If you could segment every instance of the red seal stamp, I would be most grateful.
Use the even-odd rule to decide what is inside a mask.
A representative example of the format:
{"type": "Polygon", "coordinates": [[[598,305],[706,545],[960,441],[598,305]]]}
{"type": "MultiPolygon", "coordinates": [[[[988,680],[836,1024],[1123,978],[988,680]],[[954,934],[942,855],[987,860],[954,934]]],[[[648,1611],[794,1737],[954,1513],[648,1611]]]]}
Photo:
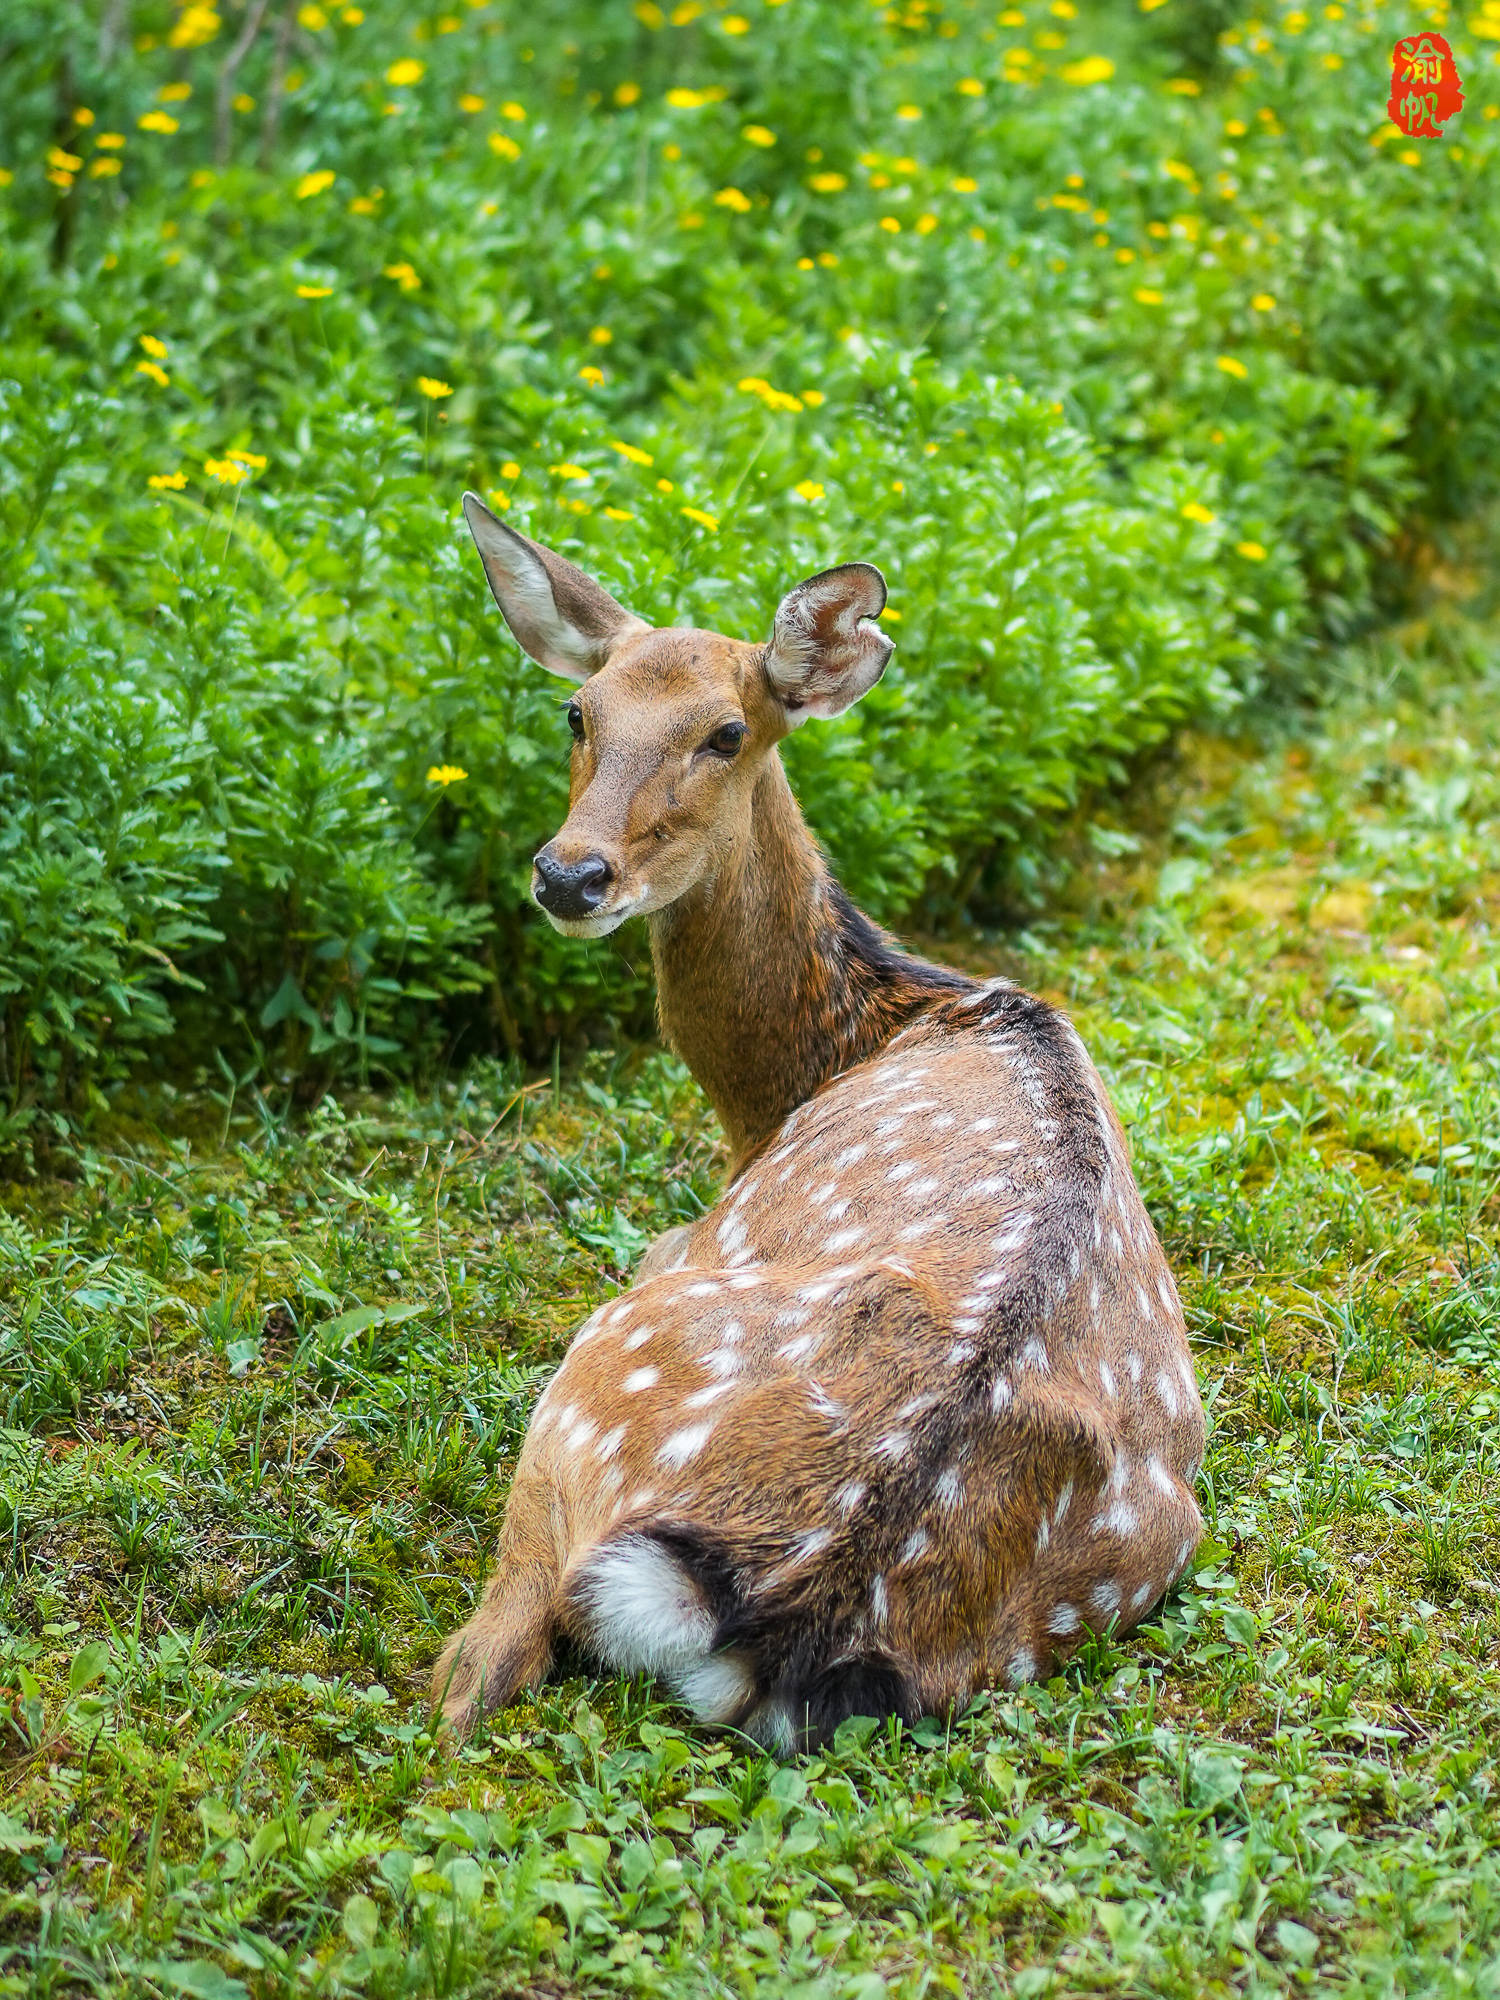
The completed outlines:
{"type": "Polygon", "coordinates": [[[1461,84],[1449,44],[1443,36],[1429,30],[1399,40],[1393,48],[1391,87],[1386,109],[1391,120],[1407,136],[1441,137],[1443,124],[1460,110],[1464,101],[1461,84]]]}

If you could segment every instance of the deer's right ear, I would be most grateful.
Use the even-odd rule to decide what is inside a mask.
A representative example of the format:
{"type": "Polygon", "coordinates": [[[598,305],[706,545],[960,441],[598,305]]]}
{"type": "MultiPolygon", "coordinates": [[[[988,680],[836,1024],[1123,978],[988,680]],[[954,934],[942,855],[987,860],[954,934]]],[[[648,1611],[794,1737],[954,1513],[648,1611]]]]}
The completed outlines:
{"type": "Polygon", "coordinates": [[[497,604],[521,649],[544,669],[580,684],[602,667],[612,646],[625,635],[650,629],[644,621],[630,613],[581,570],[552,551],[509,528],[471,492],[463,495],[463,510],[497,604]]]}

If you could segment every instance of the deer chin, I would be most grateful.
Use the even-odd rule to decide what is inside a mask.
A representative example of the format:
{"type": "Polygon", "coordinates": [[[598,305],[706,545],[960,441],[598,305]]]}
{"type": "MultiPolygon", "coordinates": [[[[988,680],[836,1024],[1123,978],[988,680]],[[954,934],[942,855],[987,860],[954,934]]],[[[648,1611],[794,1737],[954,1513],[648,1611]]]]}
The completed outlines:
{"type": "Polygon", "coordinates": [[[596,939],[609,935],[631,917],[645,913],[654,906],[647,888],[633,894],[621,897],[607,907],[581,918],[567,918],[543,910],[554,929],[565,936],[582,939],[596,939]]]}

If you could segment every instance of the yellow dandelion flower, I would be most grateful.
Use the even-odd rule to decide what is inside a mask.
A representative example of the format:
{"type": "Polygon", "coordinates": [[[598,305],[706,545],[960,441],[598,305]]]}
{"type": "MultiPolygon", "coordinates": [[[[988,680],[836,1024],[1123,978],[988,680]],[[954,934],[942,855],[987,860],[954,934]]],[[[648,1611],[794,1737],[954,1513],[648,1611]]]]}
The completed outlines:
{"type": "Polygon", "coordinates": [[[847,178],[844,174],[834,171],[814,173],[808,180],[807,184],[812,191],[823,193],[831,193],[844,190],[848,186],[847,178]]]}
{"type": "Polygon", "coordinates": [[[238,485],[248,476],[245,468],[228,458],[218,459],[211,458],[204,461],[204,470],[213,478],[222,483],[229,485],[238,485]]]}
{"type": "Polygon", "coordinates": [[[158,490],[169,490],[180,491],[187,486],[187,476],[183,471],[178,470],[170,473],[150,475],[147,482],[150,488],[158,490]]]}
{"type": "Polygon", "coordinates": [[[300,25],[311,32],[317,32],[327,25],[328,18],[323,8],[315,4],[305,4],[299,8],[297,18],[300,25]]]}
{"type": "Polygon", "coordinates": [[[179,122],[166,113],[158,111],[151,111],[142,115],[137,122],[139,130],[167,134],[173,134],[179,130],[179,122]]]}
{"type": "Polygon", "coordinates": [[[166,358],[168,351],[166,344],[158,337],[153,335],[141,335],[138,343],[147,354],[158,360],[162,360],[166,358]]]}
{"type": "Polygon", "coordinates": [[[83,163],[81,157],[67,152],[56,146],[49,150],[47,157],[49,164],[56,168],[71,174],[77,173],[83,163]]]}
{"type": "Polygon", "coordinates": [[[610,447],[627,460],[639,466],[648,467],[654,463],[653,455],[637,446],[621,440],[610,440],[610,447]]]}
{"type": "Polygon", "coordinates": [[[95,142],[97,148],[105,150],[119,150],[124,148],[127,142],[125,135],[117,132],[105,132],[99,134],[95,142]]]}
{"type": "Polygon", "coordinates": [[[1258,312],[1269,312],[1275,309],[1277,301],[1274,296],[1268,293],[1261,293],[1254,296],[1251,301],[1252,309],[1258,312]]]}
{"type": "Polygon", "coordinates": [[[1236,551],[1243,557],[1252,561],[1261,561],[1266,559],[1267,552],[1264,546],[1254,541],[1244,541],[1236,544],[1236,551]]]}
{"type": "Polygon", "coordinates": [[[299,298],[312,300],[324,298],[332,295],[333,287],[303,284],[299,284],[296,289],[296,294],[299,298]]]}
{"type": "Polygon", "coordinates": [[[1136,287],[1133,295],[1138,302],[1150,305],[1162,304],[1164,295],[1160,290],[1150,287],[1136,287]]]}
{"type": "Polygon", "coordinates": [[[1421,165],[1421,154],[1418,148],[1405,148],[1397,156],[1401,163],[1411,166],[1421,165]]]}
{"type": "MultiPolygon", "coordinates": [[[[901,622],[903,613],[887,604],[878,615],[880,619],[890,622],[901,622]]],[[[898,481],[895,490],[904,490],[898,481]]]]}
{"type": "Polygon", "coordinates": [[[220,15],[210,5],[190,4],[184,8],[167,38],[169,48],[187,49],[202,46],[214,38],[222,24],[220,15]]]}
{"type": "Polygon", "coordinates": [[[487,142],[490,150],[499,156],[511,161],[519,160],[522,150],[516,141],[507,134],[499,131],[489,134],[487,142]]]}
{"type": "Polygon", "coordinates": [[[473,92],[467,92],[460,96],[458,102],[460,110],[467,114],[473,114],[483,110],[485,106],[485,98],[473,92]]]}
{"type": "Polygon", "coordinates": [[[410,262],[398,262],[383,268],[383,275],[398,282],[403,291],[413,291],[420,288],[421,280],[410,262]]]}
{"type": "Polygon", "coordinates": [[[511,122],[525,122],[527,115],[525,108],[517,102],[513,101],[503,102],[500,108],[501,115],[511,122]]]}
{"type": "Polygon", "coordinates": [[[972,193],[977,191],[977,181],[969,176],[961,175],[953,179],[950,183],[951,190],[958,193],[972,193]]]}
{"type": "Polygon", "coordinates": [[[333,170],[321,169],[306,173],[299,179],[296,190],[296,199],[302,200],[314,197],[333,185],[337,175],[333,170]]]}
{"type": "Polygon", "coordinates": [[[683,506],[680,511],[686,517],[703,526],[712,532],[718,532],[719,522],[718,518],[700,509],[690,506],[683,506]]]}
{"type": "Polygon", "coordinates": [[[501,511],[505,511],[509,509],[511,503],[510,496],[501,489],[491,489],[488,496],[493,505],[501,511]]]}
{"type": "Polygon", "coordinates": [[[638,102],[641,96],[641,87],[633,81],[626,81],[618,85],[613,94],[613,100],[618,107],[627,108],[638,102]]]}
{"type": "Polygon", "coordinates": [[[648,29],[657,30],[665,26],[665,16],[661,8],[653,3],[653,0],[638,0],[632,12],[648,29]]]}
{"type": "Polygon", "coordinates": [[[442,764],[430,767],[426,774],[426,782],[446,788],[452,784],[466,780],[469,774],[462,768],[455,765],[442,764]]]}
{"type": "Polygon", "coordinates": [[[567,481],[588,481],[592,476],[586,469],[571,462],[563,462],[549,467],[549,472],[554,476],[567,481]]]}
{"type": "Polygon", "coordinates": [[[1246,135],[1248,127],[1244,121],[1237,118],[1227,119],[1224,130],[1229,137],[1242,137],[1246,135]]]}
{"type": "Polygon", "coordinates": [[[1063,82],[1073,86],[1088,86],[1109,81],[1115,75],[1115,63],[1106,57],[1096,55],[1086,57],[1063,66],[1059,73],[1063,82]]]}
{"type": "Polygon", "coordinates": [[[232,101],[232,109],[242,114],[247,114],[256,108],[256,99],[248,93],[241,92],[236,95],[232,101]]]}
{"type": "Polygon", "coordinates": [[[679,227],[685,230],[694,230],[703,226],[703,219],[701,215],[695,212],[689,212],[679,216],[679,227]]]}
{"type": "Polygon", "coordinates": [[[508,480],[514,480],[520,476],[521,470],[520,464],[513,460],[506,460],[500,468],[500,476],[508,480]]]}
{"type": "Polygon", "coordinates": [[[362,24],[365,18],[364,10],[356,6],[349,6],[341,10],[340,18],[346,25],[355,26],[362,24]]]}
{"type": "Polygon", "coordinates": [[[145,376],[163,387],[168,386],[170,381],[169,375],[156,361],[147,361],[137,362],[135,372],[145,376]]]}
{"type": "Polygon", "coordinates": [[[656,485],[657,490],[664,493],[670,493],[674,491],[674,484],[671,480],[664,478],[658,478],[656,485]]]}
{"type": "Polygon", "coordinates": [[[268,463],[265,456],[246,451],[238,450],[227,453],[226,456],[243,468],[263,471],[268,463]]]}
{"type": "Polygon", "coordinates": [[[588,337],[591,344],[598,346],[610,345],[614,339],[611,329],[602,325],[596,325],[591,329],[588,337]]]}
{"type": "Polygon", "coordinates": [[[90,164],[89,173],[91,178],[101,178],[119,174],[121,170],[121,162],[118,157],[106,155],[94,159],[90,164]]]}
{"type": "Polygon", "coordinates": [[[832,268],[837,266],[840,260],[837,254],[830,251],[823,251],[818,254],[817,261],[820,266],[826,268],[832,268]]]}
{"type": "Polygon", "coordinates": [[[604,371],[596,366],[586,365],[578,371],[578,378],[591,386],[602,386],[606,379],[604,371]]]}
{"type": "Polygon", "coordinates": [[[453,395],[452,386],[439,379],[419,375],[416,382],[420,393],[429,400],[441,400],[453,395]]]}
{"type": "Polygon", "coordinates": [[[84,107],[77,107],[72,114],[74,124],[84,129],[92,126],[96,121],[96,115],[91,108],[84,107]]]}
{"type": "Polygon", "coordinates": [[[425,73],[426,64],[416,58],[402,58],[391,64],[385,73],[385,79],[388,84],[395,87],[412,86],[420,82],[425,73]]]}
{"type": "Polygon", "coordinates": [[[1218,369],[1227,375],[1240,379],[1246,379],[1248,375],[1248,370],[1245,364],[1236,358],[1228,356],[1222,356],[1217,359],[1216,365],[1218,369]]]}
{"type": "Polygon", "coordinates": [[[921,107],[908,103],[897,107],[896,117],[903,122],[914,122],[920,120],[923,115],[921,107]]]}
{"type": "Polygon", "coordinates": [[[1116,261],[1122,265],[1132,263],[1136,258],[1136,252],[1128,247],[1123,247],[1115,251],[1116,261]]]}
{"type": "Polygon", "coordinates": [[[807,406],[815,408],[823,405],[826,400],[825,392],[815,389],[805,389],[800,392],[802,400],[807,406]]]}
{"type": "Polygon", "coordinates": [[[182,81],[166,84],[157,93],[157,100],[164,103],[185,102],[192,96],[192,83],[182,81]]]}
{"type": "Polygon", "coordinates": [[[904,493],[905,489],[905,482],[901,480],[896,480],[891,483],[891,491],[898,494],[904,493]]]}
{"type": "Polygon", "coordinates": [[[749,31],[750,23],[744,16],[730,14],[724,17],[720,24],[721,29],[724,34],[732,36],[740,36],[745,34],[749,31]]]}
{"type": "Polygon", "coordinates": [[[901,223],[897,218],[890,216],[880,218],[879,227],[884,231],[892,234],[901,233],[901,223]]]}
{"type": "Polygon", "coordinates": [[[919,216],[915,225],[916,232],[924,236],[930,234],[939,227],[939,219],[937,215],[929,211],[919,216]]]}
{"type": "Polygon", "coordinates": [[[740,189],[731,186],[720,190],[714,197],[714,204],[740,214],[748,212],[752,205],[751,201],[740,189]]]}
{"type": "Polygon", "coordinates": [[[825,497],[825,489],[823,485],[811,479],[806,479],[797,483],[793,490],[805,501],[812,502],[825,497]]]}
{"type": "Polygon", "coordinates": [[[814,261],[811,257],[804,256],[797,259],[797,269],[804,271],[810,271],[815,268],[814,261]]]}
{"type": "Polygon", "coordinates": [[[697,109],[710,101],[706,93],[679,85],[668,90],[666,94],[666,101],[669,106],[680,109],[697,109]]]}
{"type": "Polygon", "coordinates": [[[1190,502],[1183,505],[1180,512],[1183,518],[1206,525],[1214,523],[1216,516],[1212,511],[1198,502],[1190,502]]]}
{"type": "Polygon", "coordinates": [[[1168,159],[1161,162],[1163,171],[1169,176],[1186,184],[1195,185],[1197,178],[1192,168],[1185,163],[1175,159],[1168,159]]]}
{"type": "Polygon", "coordinates": [[[972,77],[966,77],[959,80],[957,87],[958,93],[971,97],[977,98],[984,95],[984,84],[980,79],[972,77]]]}
{"type": "Polygon", "coordinates": [[[761,148],[773,147],[777,142],[776,134],[763,125],[753,124],[744,128],[742,135],[747,142],[761,148]]]}

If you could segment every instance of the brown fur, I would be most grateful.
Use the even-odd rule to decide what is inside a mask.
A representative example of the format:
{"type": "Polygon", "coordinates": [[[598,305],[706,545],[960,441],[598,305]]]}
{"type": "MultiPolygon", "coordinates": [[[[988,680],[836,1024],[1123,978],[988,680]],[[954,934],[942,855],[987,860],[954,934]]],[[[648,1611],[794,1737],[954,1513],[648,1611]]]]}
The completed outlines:
{"type": "MultiPolygon", "coordinates": [[[[847,1713],[940,1710],[991,1684],[1027,1680],[1093,1630],[1133,1626],[1190,1558],[1202,1526],[1191,1491],[1205,1433],[1178,1301],[1102,1084],[1070,1024],[1032,995],[909,959],[846,902],[806,830],[775,750],[802,707],[834,713],[879,674],[888,646],[867,623],[879,574],[860,564],[811,580],[784,603],[770,647],[608,618],[553,574],[556,602],[583,601],[619,634],[579,694],[586,739],[575,747],[570,815],[550,850],[609,861],[609,900],[575,928],[598,934],[635,910],[649,915],[663,1029],[712,1099],[735,1156],[730,1188],[711,1214],[653,1245],[632,1288],[584,1326],[538,1406],[517,1470],[496,1573],[480,1607],[438,1663],[433,1694],[460,1728],[543,1674],[558,1630],[618,1665],[662,1672],[706,1719],[736,1724],[783,1748],[822,1737],[847,1713]],[[731,761],[701,748],[728,719],[749,729],[731,761]]],[[[509,545],[479,537],[506,617],[509,545]]],[[[553,627],[539,614],[558,657],[585,650],[553,627]]]]}

